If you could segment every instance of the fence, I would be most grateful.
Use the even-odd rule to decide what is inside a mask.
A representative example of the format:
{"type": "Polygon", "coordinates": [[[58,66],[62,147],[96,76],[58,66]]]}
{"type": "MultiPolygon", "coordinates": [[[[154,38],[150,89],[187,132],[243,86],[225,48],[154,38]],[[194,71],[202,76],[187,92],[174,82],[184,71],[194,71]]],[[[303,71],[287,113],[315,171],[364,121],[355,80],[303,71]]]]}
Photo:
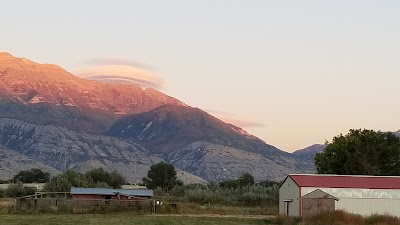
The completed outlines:
{"type": "Polygon", "coordinates": [[[140,200],[103,200],[81,199],[52,198],[18,198],[15,202],[15,210],[18,211],[26,209],[48,209],[76,211],[89,211],[131,211],[139,213],[150,213],[154,212],[154,205],[152,199],[140,200]]]}

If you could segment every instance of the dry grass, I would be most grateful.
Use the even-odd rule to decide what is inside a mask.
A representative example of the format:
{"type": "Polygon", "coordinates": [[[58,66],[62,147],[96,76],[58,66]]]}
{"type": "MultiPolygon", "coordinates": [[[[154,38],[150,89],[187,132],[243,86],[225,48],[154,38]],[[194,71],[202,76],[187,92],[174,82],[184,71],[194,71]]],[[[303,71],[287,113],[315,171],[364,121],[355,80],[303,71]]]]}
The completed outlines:
{"type": "Polygon", "coordinates": [[[10,198],[0,198],[0,206],[9,206],[14,204],[14,199],[10,198]]]}
{"type": "Polygon", "coordinates": [[[368,225],[400,225],[400,221],[399,218],[393,216],[387,215],[373,215],[365,219],[365,224],[368,225]]]}
{"type": "Polygon", "coordinates": [[[0,198],[0,214],[4,214],[9,213],[14,210],[14,199],[8,198],[0,198]]]}
{"type": "Polygon", "coordinates": [[[104,224],[125,225],[198,225],[202,225],[204,224],[211,225],[266,225],[271,224],[271,221],[264,219],[233,218],[219,218],[199,217],[177,216],[165,216],[161,217],[157,216],[140,216],[124,213],[126,214],[109,214],[105,215],[97,214],[62,214],[58,215],[48,214],[41,214],[7,215],[0,215],[0,225],[26,225],[30,224],[47,225],[56,225],[60,224],[67,225],[100,225],[104,224]]]}
{"type": "Polygon", "coordinates": [[[274,208],[249,207],[238,207],[228,206],[202,205],[195,203],[178,203],[174,205],[166,203],[160,207],[158,211],[159,213],[176,214],[207,214],[230,215],[275,215],[278,211],[274,208]]]}
{"type": "Polygon", "coordinates": [[[364,225],[364,219],[362,216],[348,213],[339,210],[339,211],[332,212],[328,212],[313,216],[306,218],[303,219],[302,223],[299,224],[304,225],[364,225]]]}
{"type": "Polygon", "coordinates": [[[277,215],[275,218],[274,223],[278,225],[295,225],[299,223],[300,219],[299,217],[289,217],[281,215],[277,215]]]}
{"type": "Polygon", "coordinates": [[[398,217],[387,215],[374,215],[366,217],[360,216],[361,215],[352,214],[342,211],[337,211],[333,212],[328,212],[301,219],[303,220],[301,222],[299,218],[293,217],[277,216],[274,222],[278,225],[400,225],[400,220],[398,217]]]}

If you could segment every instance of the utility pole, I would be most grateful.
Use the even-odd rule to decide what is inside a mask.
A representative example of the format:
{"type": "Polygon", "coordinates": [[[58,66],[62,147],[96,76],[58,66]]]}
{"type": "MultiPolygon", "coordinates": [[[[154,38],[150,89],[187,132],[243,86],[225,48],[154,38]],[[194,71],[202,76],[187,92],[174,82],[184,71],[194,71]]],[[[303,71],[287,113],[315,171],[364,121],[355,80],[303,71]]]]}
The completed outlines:
{"type": "Polygon", "coordinates": [[[64,154],[65,156],[64,165],[64,173],[67,169],[67,152],[65,150],[64,154]]]}
{"type": "Polygon", "coordinates": [[[64,173],[67,169],[67,147],[69,146],[65,145],[64,152],[64,173]]]}

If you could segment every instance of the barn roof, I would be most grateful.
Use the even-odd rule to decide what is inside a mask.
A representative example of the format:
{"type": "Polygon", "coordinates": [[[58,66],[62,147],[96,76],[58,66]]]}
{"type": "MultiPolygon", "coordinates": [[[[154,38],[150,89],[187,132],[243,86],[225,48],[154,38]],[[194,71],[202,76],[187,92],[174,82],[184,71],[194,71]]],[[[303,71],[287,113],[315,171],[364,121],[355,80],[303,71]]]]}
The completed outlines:
{"type": "Polygon", "coordinates": [[[83,188],[71,187],[71,194],[73,195],[77,195],[81,194],[86,195],[117,195],[117,194],[129,196],[152,197],[153,195],[153,190],[147,189],[136,189],[132,190],[124,189],[117,189],[97,188],[83,188]]]}
{"type": "Polygon", "coordinates": [[[300,187],[311,187],[334,188],[353,188],[376,189],[400,189],[400,177],[396,176],[372,176],[350,175],[330,175],[308,174],[291,174],[287,177],[289,177],[300,187]]]}
{"type": "Polygon", "coordinates": [[[339,201],[339,199],[334,196],[331,195],[319,189],[317,189],[299,198],[304,199],[333,199],[337,201],[339,201]]]}

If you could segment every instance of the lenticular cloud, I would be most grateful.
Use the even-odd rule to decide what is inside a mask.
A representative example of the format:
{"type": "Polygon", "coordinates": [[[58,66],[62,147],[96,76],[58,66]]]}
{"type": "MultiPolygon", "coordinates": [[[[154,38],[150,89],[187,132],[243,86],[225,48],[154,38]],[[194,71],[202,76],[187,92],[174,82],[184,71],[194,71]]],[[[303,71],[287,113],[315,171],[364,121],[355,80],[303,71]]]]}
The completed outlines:
{"type": "Polygon", "coordinates": [[[137,67],[129,65],[112,65],[97,65],[86,68],[79,71],[76,74],[81,77],[86,79],[102,81],[102,82],[123,83],[133,83],[138,84],[142,86],[148,87],[159,88],[162,86],[162,80],[151,72],[151,71],[137,67]]]}

